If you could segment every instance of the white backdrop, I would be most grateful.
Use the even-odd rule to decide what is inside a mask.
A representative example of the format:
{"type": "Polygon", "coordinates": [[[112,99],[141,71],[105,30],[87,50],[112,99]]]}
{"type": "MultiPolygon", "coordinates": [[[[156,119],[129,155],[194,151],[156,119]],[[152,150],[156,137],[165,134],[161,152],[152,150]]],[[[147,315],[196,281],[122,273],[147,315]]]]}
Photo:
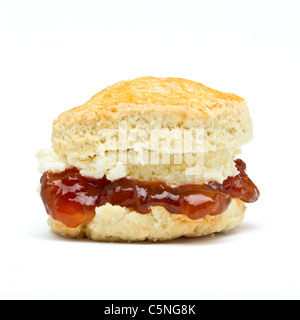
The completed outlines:
{"type": "Polygon", "coordinates": [[[300,1],[254,0],[249,1],[233,0],[183,0],[119,1],[68,0],[34,1],[0,0],[0,31],[1,185],[1,229],[0,298],[95,299],[233,299],[300,298],[300,285],[299,230],[300,224],[299,185],[300,45],[300,1]],[[249,206],[244,224],[229,234],[199,239],[180,239],[166,244],[108,244],[66,240],[51,233],[46,224],[47,217],[36,190],[40,178],[34,156],[40,148],[49,147],[52,121],[62,112],[84,102],[106,86],[119,81],[148,75],[182,77],[197,81],[221,91],[233,92],[247,99],[255,126],[255,139],[243,149],[242,159],[247,162],[249,175],[260,188],[262,196],[259,202],[249,206]]]}

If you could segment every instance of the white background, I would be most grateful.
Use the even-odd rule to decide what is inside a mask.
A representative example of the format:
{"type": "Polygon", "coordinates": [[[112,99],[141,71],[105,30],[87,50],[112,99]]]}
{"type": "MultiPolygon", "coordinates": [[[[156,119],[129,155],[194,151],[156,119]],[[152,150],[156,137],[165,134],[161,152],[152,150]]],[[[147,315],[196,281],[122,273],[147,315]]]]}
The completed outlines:
{"type": "Polygon", "coordinates": [[[300,0],[254,0],[248,1],[186,0],[116,1],[69,0],[33,1],[0,0],[0,61],[1,213],[0,298],[5,299],[210,299],[300,299],[299,254],[300,206],[299,180],[300,50],[300,0]],[[194,80],[219,90],[235,93],[247,99],[255,125],[255,139],[243,149],[243,158],[248,166],[248,173],[260,188],[262,196],[259,202],[249,206],[244,224],[229,234],[199,239],[182,239],[162,244],[111,244],[66,240],[50,232],[46,224],[47,215],[36,192],[40,177],[35,156],[38,150],[50,146],[51,122],[63,111],[86,101],[94,94],[107,86],[119,81],[148,75],[182,77],[194,80]]]}

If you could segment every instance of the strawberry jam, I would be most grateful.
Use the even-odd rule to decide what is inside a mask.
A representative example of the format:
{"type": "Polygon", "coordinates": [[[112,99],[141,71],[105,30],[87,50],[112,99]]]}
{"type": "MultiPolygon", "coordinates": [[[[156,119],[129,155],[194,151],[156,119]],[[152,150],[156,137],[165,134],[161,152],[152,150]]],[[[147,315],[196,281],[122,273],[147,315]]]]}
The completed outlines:
{"type": "Polygon", "coordinates": [[[108,203],[112,205],[117,205],[134,210],[142,214],[146,214],[151,212],[151,207],[158,206],[164,207],[169,212],[175,214],[183,214],[187,216],[191,219],[199,219],[209,215],[218,215],[226,211],[231,202],[231,198],[238,198],[245,202],[255,202],[259,197],[259,192],[257,188],[249,178],[246,173],[246,164],[241,160],[236,160],[236,166],[241,173],[235,177],[230,177],[224,181],[223,185],[213,182],[203,185],[185,185],[174,188],[163,182],[145,182],[134,180],[122,179],[111,182],[105,178],[97,180],[81,176],[77,169],[70,169],[60,173],[55,173],[45,172],[41,179],[41,195],[47,212],[52,218],[61,222],[68,227],[74,228],[83,223],[91,220],[95,215],[95,208],[108,203]]]}

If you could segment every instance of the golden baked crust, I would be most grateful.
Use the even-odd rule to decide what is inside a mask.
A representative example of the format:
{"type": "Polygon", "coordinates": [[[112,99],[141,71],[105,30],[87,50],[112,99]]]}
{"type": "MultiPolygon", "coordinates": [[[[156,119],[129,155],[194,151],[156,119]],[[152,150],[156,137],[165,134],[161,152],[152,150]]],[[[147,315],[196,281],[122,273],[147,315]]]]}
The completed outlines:
{"type": "MultiPolygon", "coordinates": [[[[111,145],[111,135],[99,139],[100,131],[107,128],[116,131],[113,135],[117,136],[120,121],[127,121],[129,131],[136,127],[148,132],[152,129],[168,128],[173,129],[203,129],[205,133],[205,152],[222,149],[238,148],[252,139],[252,123],[245,100],[233,94],[225,93],[208,88],[199,83],[183,79],[146,77],[130,81],[124,81],[109,87],[96,95],[89,101],[83,105],[63,113],[54,123],[52,139],[54,151],[60,156],[79,155],[81,159],[87,159],[107,150],[107,146],[111,145]]],[[[143,141],[138,144],[146,149],[150,149],[149,145],[143,141]]]]}
{"type": "Polygon", "coordinates": [[[194,109],[199,111],[199,116],[204,117],[210,117],[212,112],[218,112],[222,106],[232,107],[236,104],[244,104],[245,100],[238,96],[230,93],[224,93],[207,87],[199,83],[185,79],[171,78],[163,78],[146,77],[133,80],[120,82],[103,90],[99,93],[93,96],[91,100],[86,104],[72,111],[90,111],[90,108],[95,108],[95,112],[102,116],[102,112],[109,109],[115,113],[120,112],[119,108],[116,109],[115,106],[119,106],[123,107],[127,106],[143,106],[144,108],[163,107],[185,106],[188,109],[194,109]]]}
{"type": "Polygon", "coordinates": [[[171,214],[162,207],[152,207],[152,213],[144,215],[119,206],[113,206],[109,204],[96,209],[96,215],[92,221],[83,224],[73,229],[67,227],[60,222],[49,218],[48,223],[53,231],[65,237],[78,239],[87,238],[97,241],[105,241],[109,242],[116,241],[167,241],[182,237],[198,237],[220,232],[226,232],[236,227],[242,222],[246,208],[243,202],[237,199],[233,199],[229,207],[223,214],[216,216],[207,216],[203,219],[193,220],[184,215],[171,214]]]}

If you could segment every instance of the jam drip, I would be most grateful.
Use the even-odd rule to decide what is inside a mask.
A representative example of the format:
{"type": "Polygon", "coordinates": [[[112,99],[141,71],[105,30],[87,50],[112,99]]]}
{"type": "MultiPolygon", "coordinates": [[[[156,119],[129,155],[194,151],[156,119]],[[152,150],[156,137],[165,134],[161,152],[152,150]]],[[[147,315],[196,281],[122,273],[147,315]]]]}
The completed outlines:
{"type": "Polygon", "coordinates": [[[242,160],[238,159],[235,161],[237,169],[240,173],[234,177],[230,177],[224,181],[222,187],[223,191],[230,195],[232,198],[236,198],[241,200],[246,203],[252,203],[257,201],[260,196],[260,193],[257,187],[248,176],[246,173],[246,164],[242,160]]]}
{"type": "Polygon", "coordinates": [[[236,160],[236,166],[241,173],[235,177],[229,177],[222,185],[215,182],[211,182],[205,185],[185,185],[174,188],[163,182],[143,182],[135,180],[122,179],[112,182],[105,178],[97,180],[81,176],[77,169],[70,169],[60,173],[54,173],[46,172],[41,179],[41,195],[48,214],[54,219],[59,221],[68,227],[74,228],[81,224],[90,220],[95,216],[95,208],[108,203],[132,209],[142,214],[150,213],[152,207],[157,206],[161,206],[171,213],[176,214],[183,214],[187,216],[191,219],[199,219],[209,215],[218,215],[226,211],[231,202],[231,198],[238,198],[245,202],[253,202],[257,200],[259,196],[259,192],[257,188],[245,173],[246,167],[245,163],[241,160],[236,160]]]}

